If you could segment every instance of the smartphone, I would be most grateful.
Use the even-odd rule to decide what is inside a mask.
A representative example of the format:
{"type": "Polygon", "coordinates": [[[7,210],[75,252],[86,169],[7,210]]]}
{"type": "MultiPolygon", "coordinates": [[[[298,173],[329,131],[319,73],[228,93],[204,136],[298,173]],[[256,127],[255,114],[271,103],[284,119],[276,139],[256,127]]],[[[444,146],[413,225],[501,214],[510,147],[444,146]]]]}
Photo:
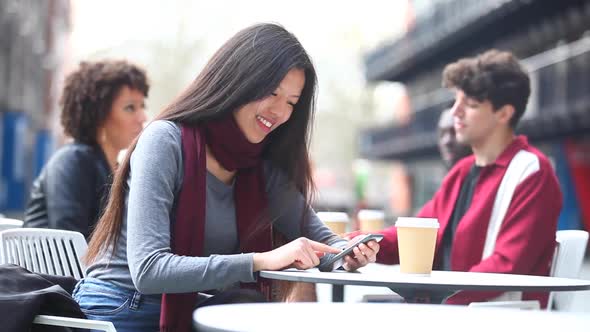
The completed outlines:
{"type": "Polygon", "coordinates": [[[344,264],[344,257],[349,254],[353,252],[353,249],[362,243],[366,243],[372,240],[379,242],[383,239],[383,235],[379,234],[368,234],[361,238],[360,238],[339,253],[337,254],[327,254],[324,259],[324,262],[319,265],[318,269],[323,272],[329,272],[333,270],[338,268],[344,264]]]}

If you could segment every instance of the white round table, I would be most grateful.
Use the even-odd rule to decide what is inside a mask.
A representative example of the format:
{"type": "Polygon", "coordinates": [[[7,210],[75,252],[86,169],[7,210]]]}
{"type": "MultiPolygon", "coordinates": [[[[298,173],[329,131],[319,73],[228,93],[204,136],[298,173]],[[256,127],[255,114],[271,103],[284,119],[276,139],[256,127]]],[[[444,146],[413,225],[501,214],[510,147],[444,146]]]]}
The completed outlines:
{"type": "Polygon", "coordinates": [[[211,306],[197,309],[192,316],[199,331],[350,331],[358,332],[408,330],[413,331],[442,332],[446,331],[459,332],[467,331],[490,332],[509,332],[516,331],[555,332],[559,331],[578,332],[587,332],[590,325],[590,315],[541,311],[530,311],[501,308],[474,308],[462,306],[449,306],[401,304],[351,303],[259,303],[255,304],[238,304],[211,306]]]}
{"type": "Polygon", "coordinates": [[[419,302],[442,303],[448,297],[459,291],[497,291],[506,292],[510,291],[539,292],[590,290],[590,280],[584,280],[511,274],[482,273],[447,271],[433,271],[430,276],[415,276],[394,271],[390,273],[352,272],[341,271],[327,272],[321,272],[315,268],[303,271],[294,269],[281,271],[260,271],[260,277],[271,279],[339,285],[357,285],[387,287],[404,298],[408,302],[412,303],[419,302]]]}

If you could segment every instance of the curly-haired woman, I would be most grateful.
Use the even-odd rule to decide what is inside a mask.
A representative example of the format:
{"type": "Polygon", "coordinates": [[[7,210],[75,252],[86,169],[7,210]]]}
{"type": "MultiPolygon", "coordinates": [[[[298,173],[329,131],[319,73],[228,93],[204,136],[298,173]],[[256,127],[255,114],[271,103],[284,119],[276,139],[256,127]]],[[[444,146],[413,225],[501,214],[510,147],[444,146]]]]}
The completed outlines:
{"type": "Polygon", "coordinates": [[[60,102],[62,108],[61,123],[67,136],[74,140],[56,151],[33,184],[30,200],[25,213],[25,227],[49,228],[78,231],[88,239],[103,208],[112,179],[111,175],[116,167],[119,152],[128,147],[133,140],[141,131],[146,120],[144,98],[148,96],[149,85],[144,70],[126,61],[101,61],[97,62],[82,62],[79,67],[66,78],[64,90],[60,102]]]}

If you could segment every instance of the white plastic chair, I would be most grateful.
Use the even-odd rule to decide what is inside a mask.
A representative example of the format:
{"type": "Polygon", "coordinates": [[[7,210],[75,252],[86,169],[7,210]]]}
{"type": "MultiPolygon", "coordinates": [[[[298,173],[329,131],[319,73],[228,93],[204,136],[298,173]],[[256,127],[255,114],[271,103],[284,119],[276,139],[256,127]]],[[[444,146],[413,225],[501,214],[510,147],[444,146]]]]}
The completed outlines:
{"type": "Polygon", "coordinates": [[[3,218],[4,217],[0,218],[0,232],[6,230],[16,228],[22,228],[23,224],[23,221],[17,219],[3,218]]]}
{"type": "MultiPolygon", "coordinates": [[[[61,230],[26,228],[11,229],[0,232],[0,263],[11,263],[24,267],[33,272],[73,277],[79,280],[85,276],[85,264],[80,260],[87,250],[87,244],[83,235],[77,232],[61,230]]],[[[109,332],[117,332],[112,322],[46,315],[37,315],[33,322],[37,324],[68,327],[98,330],[109,332]]]]}
{"type": "MultiPolygon", "coordinates": [[[[23,221],[16,219],[4,218],[3,215],[0,215],[0,232],[4,231],[5,230],[17,228],[21,228],[24,224],[23,221]]],[[[4,261],[2,257],[2,251],[0,248],[0,264],[4,261]]]]}
{"type": "MultiPolygon", "coordinates": [[[[589,236],[588,232],[580,230],[562,230],[556,232],[556,237],[557,245],[551,269],[550,276],[564,278],[578,278],[581,270],[585,254],[589,236]]],[[[559,311],[571,311],[575,292],[552,292],[550,294],[547,309],[559,311]]]]}
{"type": "Polygon", "coordinates": [[[535,300],[525,300],[521,301],[498,301],[492,302],[473,302],[469,304],[469,307],[484,307],[505,308],[512,308],[524,310],[540,310],[540,305],[539,301],[535,300]]]}
{"type": "MultiPolygon", "coordinates": [[[[589,236],[588,232],[580,230],[562,230],[556,232],[556,246],[550,272],[550,277],[571,278],[578,278],[581,270],[589,236]]],[[[547,310],[566,311],[572,311],[572,305],[575,292],[551,292],[548,301],[547,310]]],[[[539,305],[538,301],[505,301],[503,302],[475,302],[470,304],[471,307],[509,307],[525,309],[539,309],[539,305]]]]}
{"type": "Polygon", "coordinates": [[[70,276],[81,280],[85,275],[85,266],[80,258],[86,253],[87,245],[85,238],[81,233],[71,231],[48,229],[24,228],[12,229],[0,232],[0,255],[1,263],[11,263],[24,267],[32,272],[64,276],[70,276]]]}

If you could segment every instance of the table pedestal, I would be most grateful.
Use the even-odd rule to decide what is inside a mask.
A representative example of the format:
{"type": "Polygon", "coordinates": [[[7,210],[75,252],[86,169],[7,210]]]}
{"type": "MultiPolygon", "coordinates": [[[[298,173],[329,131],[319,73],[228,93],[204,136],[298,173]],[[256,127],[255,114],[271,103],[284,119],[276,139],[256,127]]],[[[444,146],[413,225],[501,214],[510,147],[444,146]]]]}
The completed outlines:
{"type": "Polygon", "coordinates": [[[404,298],[407,303],[413,303],[436,304],[441,304],[445,302],[447,298],[455,294],[455,291],[427,291],[412,289],[405,289],[389,288],[393,291],[404,298]]]}
{"type": "MultiPolygon", "coordinates": [[[[437,304],[443,304],[447,298],[453,295],[458,292],[452,291],[427,291],[412,289],[402,288],[404,289],[392,288],[390,287],[391,290],[399,295],[404,298],[405,302],[410,303],[437,304]]],[[[344,302],[344,285],[340,285],[334,284],[332,287],[332,302],[344,302]]]]}
{"type": "Polygon", "coordinates": [[[332,284],[332,302],[344,302],[344,285],[338,285],[334,284],[333,286],[332,284]]]}

